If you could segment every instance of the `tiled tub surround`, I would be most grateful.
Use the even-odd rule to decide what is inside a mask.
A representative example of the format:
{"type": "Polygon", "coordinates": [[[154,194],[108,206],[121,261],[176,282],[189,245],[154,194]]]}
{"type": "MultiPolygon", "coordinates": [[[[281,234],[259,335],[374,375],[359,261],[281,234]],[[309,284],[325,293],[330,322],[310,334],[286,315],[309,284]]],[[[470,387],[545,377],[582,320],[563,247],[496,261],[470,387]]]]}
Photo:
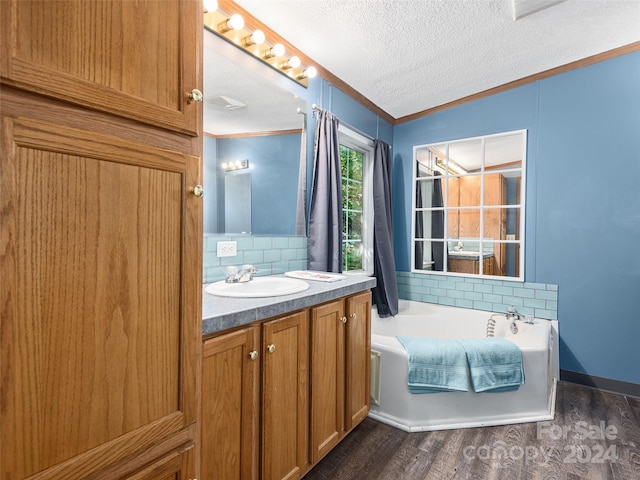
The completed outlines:
{"type": "Polygon", "coordinates": [[[273,297],[253,298],[235,298],[216,296],[210,294],[203,290],[203,318],[202,331],[203,337],[224,330],[248,324],[260,320],[276,316],[323,303],[373,288],[377,282],[373,277],[350,275],[345,279],[334,282],[324,282],[308,281],[310,286],[307,290],[294,294],[273,297]]]}
{"type": "Polygon", "coordinates": [[[307,237],[283,237],[234,235],[214,235],[208,234],[204,236],[203,269],[203,283],[210,283],[224,279],[227,266],[232,265],[252,264],[257,268],[259,276],[277,274],[281,274],[288,271],[307,269],[307,237]],[[228,257],[217,257],[217,245],[218,241],[237,241],[237,255],[228,257]]]}
{"type": "Polygon", "coordinates": [[[537,318],[557,320],[558,296],[558,289],[557,285],[535,283],[506,281],[489,279],[455,276],[424,274],[417,274],[406,272],[397,272],[397,278],[399,298],[437,304],[497,312],[505,312],[509,306],[513,305],[520,314],[532,314],[537,318]]]}

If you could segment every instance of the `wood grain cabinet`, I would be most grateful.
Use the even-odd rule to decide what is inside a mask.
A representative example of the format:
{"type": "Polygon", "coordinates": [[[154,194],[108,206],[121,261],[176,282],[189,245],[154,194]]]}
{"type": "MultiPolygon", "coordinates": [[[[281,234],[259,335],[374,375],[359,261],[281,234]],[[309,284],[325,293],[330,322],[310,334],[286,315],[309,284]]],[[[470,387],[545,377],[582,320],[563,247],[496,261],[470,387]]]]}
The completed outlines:
{"type": "Polygon", "coordinates": [[[370,325],[371,293],[365,292],[226,333],[206,340],[203,349],[201,479],[249,480],[253,479],[274,480],[300,478],[352,428],[365,418],[369,410],[370,374],[370,325]]]}
{"type": "Polygon", "coordinates": [[[201,106],[186,103],[185,87],[200,88],[198,50],[201,46],[201,3],[194,1],[7,1],[0,2],[0,65],[1,136],[0,175],[0,351],[1,407],[0,430],[0,479],[197,479],[198,385],[201,342],[201,307],[202,203],[190,190],[201,181],[201,106]]]}
{"type": "Polygon", "coordinates": [[[204,342],[203,355],[202,392],[201,479],[206,480],[213,479],[238,480],[299,478],[308,467],[308,326],[307,311],[302,311],[210,339],[204,342]],[[261,467],[257,460],[261,457],[261,467]]]}
{"type": "Polygon", "coordinates": [[[338,443],[348,432],[365,418],[369,411],[370,401],[370,327],[371,295],[369,291],[312,308],[311,321],[311,438],[312,463],[316,463],[338,443]]]}

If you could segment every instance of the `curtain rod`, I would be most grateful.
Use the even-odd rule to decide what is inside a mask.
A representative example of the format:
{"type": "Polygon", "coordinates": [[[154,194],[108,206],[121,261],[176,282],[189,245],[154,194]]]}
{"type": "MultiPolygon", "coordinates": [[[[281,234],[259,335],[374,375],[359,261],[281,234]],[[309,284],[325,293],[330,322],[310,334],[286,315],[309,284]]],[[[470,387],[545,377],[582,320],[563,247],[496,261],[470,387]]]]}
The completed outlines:
{"type": "MultiPolygon", "coordinates": [[[[368,139],[374,142],[375,138],[370,135],[351,125],[339,119],[338,119],[340,123],[341,124],[368,139]]],[[[318,112],[322,110],[322,109],[315,104],[312,104],[312,109],[313,113],[312,115],[315,120],[316,117],[316,112],[318,112]]]]}

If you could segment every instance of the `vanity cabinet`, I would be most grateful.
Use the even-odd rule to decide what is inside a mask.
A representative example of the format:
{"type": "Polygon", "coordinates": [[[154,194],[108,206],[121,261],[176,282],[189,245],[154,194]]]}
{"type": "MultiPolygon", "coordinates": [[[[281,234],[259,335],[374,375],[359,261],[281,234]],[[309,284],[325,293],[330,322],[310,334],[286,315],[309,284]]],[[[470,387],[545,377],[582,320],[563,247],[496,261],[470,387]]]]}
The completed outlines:
{"type": "Polygon", "coordinates": [[[2,153],[0,160],[0,271],[0,332],[2,409],[0,423],[0,479],[197,479],[198,389],[201,340],[201,309],[202,201],[190,192],[201,180],[201,106],[187,103],[185,88],[199,88],[198,66],[202,29],[202,7],[198,1],[7,1],[0,2],[0,84],[2,153]]]}
{"type": "Polygon", "coordinates": [[[311,438],[312,463],[316,463],[327,453],[338,444],[340,440],[368,414],[370,403],[370,327],[371,295],[369,291],[312,308],[311,321],[311,438]]]}
{"type": "MultiPolygon", "coordinates": [[[[455,254],[450,254],[448,258],[448,271],[451,272],[463,273],[480,274],[479,262],[480,264],[479,256],[473,257],[456,257],[455,254]]],[[[494,266],[495,260],[493,255],[485,257],[482,261],[483,263],[483,274],[488,275],[494,275],[494,266]]]]}
{"type": "Polygon", "coordinates": [[[260,326],[252,326],[204,341],[202,367],[201,468],[201,480],[223,479],[228,480],[255,480],[259,478],[259,442],[260,382],[261,364],[264,350],[260,349],[260,326]]]}
{"type": "Polygon", "coordinates": [[[201,478],[234,480],[299,478],[308,467],[308,326],[307,311],[302,311],[216,337],[204,342],[202,370],[202,393],[201,478]],[[261,459],[260,469],[258,461],[260,455],[261,459]]]}
{"type": "Polygon", "coordinates": [[[300,478],[366,416],[369,410],[370,384],[370,327],[371,293],[368,291],[214,336],[204,341],[202,369],[201,479],[249,480],[253,479],[274,480],[300,478]]]}

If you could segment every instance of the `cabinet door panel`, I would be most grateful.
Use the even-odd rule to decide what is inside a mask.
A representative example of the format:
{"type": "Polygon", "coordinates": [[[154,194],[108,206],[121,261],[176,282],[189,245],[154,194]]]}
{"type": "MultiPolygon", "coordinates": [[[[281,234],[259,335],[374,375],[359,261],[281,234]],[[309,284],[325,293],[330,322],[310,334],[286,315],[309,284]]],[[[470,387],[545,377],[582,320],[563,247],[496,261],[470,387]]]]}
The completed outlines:
{"type": "Polygon", "coordinates": [[[193,463],[195,450],[194,443],[190,443],[188,447],[178,449],[156,460],[151,464],[131,475],[127,475],[123,480],[188,480],[192,477],[189,473],[193,463]]]}
{"type": "Polygon", "coordinates": [[[345,429],[348,431],[358,424],[368,414],[370,406],[370,363],[371,335],[370,326],[371,304],[371,292],[365,292],[348,298],[346,309],[347,318],[346,341],[346,408],[345,429]]]}
{"type": "Polygon", "coordinates": [[[344,315],[343,300],[339,300],[313,309],[311,323],[311,349],[312,353],[311,364],[311,433],[312,463],[316,462],[335,446],[341,439],[344,433],[344,397],[345,367],[344,338],[345,324],[341,321],[344,315]]]}
{"type": "Polygon", "coordinates": [[[0,62],[1,81],[30,91],[62,99],[66,101],[178,131],[196,134],[200,107],[187,101],[192,88],[200,88],[198,61],[198,32],[202,30],[202,8],[194,8],[194,0],[169,1],[165,0],[111,1],[50,0],[14,1],[0,1],[0,16],[11,22],[11,28],[3,28],[0,34],[0,52],[12,52],[0,62]]]}
{"type": "Polygon", "coordinates": [[[1,219],[0,248],[4,254],[0,274],[3,282],[1,335],[3,358],[1,367],[3,410],[1,424],[1,478],[23,478],[56,466],[45,478],[79,478],[123,458],[148,443],[174,433],[196,421],[195,382],[200,324],[192,306],[196,297],[191,294],[199,277],[186,263],[192,255],[185,246],[199,251],[198,206],[187,195],[186,186],[198,176],[198,158],[131,143],[117,138],[30,119],[2,117],[3,141],[7,152],[0,165],[1,219]],[[70,459],[82,455],[81,464],[70,459]]]}
{"type": "Polygon", "coordinates": [[[253,327],[228,334],[206,341],[203,348],[202,407],[201,480],[223,479],[228,480],[249,480],[258,478],[259,435],[258,437],[260,361],[259,357],[252,360],[250,352],[259,351],[259,327],[253,327]]]}
{"type": "Polygon", "coordinates": [[[290,479],[299,478],[309,464],[308,451],[308,438],[309,434],[308,419],[308,324],[307,311],[286,316],[276,320],[265,323],[263,327],[263,380],[262,385],[263,399],[262,422],[262,476],[263,480],[290,479]]]}

